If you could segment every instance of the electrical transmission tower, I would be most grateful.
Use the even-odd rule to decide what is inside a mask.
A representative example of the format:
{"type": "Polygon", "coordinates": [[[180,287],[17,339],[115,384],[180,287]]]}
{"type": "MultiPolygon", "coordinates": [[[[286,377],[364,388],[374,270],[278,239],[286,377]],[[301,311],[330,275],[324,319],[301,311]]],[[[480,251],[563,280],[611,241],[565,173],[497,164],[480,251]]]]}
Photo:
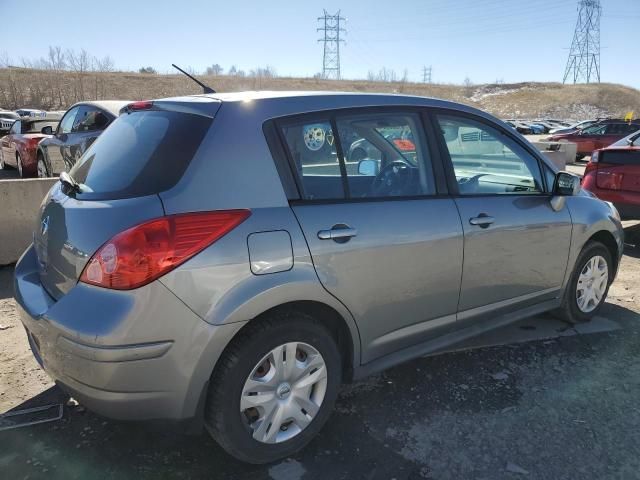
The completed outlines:
{"type": "Polygon", "coordinates": [[[432,81],[432,66],[427,67],[423,65],[423,83],[431,83],[432,81]]]}
{"type": "Polygon", "coordinates": [[[575,84],[583,82],[590,83],[594,81],[600,83],[600,21],[602,8],[599,0],[578,0],[578,18],[566,67],[563,82],[571,81],[575,84]]]}
{"type": "Polygon", "coordinates": [[[324,9],[324,15],[317,20],[323,25],[316,30],[323,32],[324,36],[317,41],[324,42],[323,59],[323,64],[322,77],[326,79],[341,79],[340,60],[340,43],[345,41],[341,38],[341,33],[346,33],[345,29],[341,27],[341,22],[345,22],[345,18],[340,16],[340,11],[333,15],[329,15],[324,9]]]}

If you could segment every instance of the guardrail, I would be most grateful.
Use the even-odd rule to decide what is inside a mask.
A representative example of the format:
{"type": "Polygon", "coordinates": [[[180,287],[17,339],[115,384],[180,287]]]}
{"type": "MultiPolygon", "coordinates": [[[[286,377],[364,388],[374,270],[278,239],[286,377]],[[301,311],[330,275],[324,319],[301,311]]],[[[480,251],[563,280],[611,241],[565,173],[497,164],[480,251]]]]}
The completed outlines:
{"type": "Polygon", "coordinates": [[[35,226],[37,212],[44,196],[57,179],[32,179],[0,180],[0,265],[6,265],[16,262],[20,256],[32,241],[32,233],[35,226]]]}

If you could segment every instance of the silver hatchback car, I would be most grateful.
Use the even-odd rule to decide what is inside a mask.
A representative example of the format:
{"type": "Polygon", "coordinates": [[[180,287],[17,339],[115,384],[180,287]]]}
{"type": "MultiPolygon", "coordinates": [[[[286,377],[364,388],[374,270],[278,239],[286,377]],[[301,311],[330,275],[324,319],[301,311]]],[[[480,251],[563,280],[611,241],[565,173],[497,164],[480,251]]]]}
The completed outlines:
{"type": "Polygon", "coordinates": [[[42,201],[32,244],[15,267],[15,293],[34,356],[57,384],[95,412],[116,419],[198,420],[232,456],[251,463],[270,462],[299,450],[317,434],[330,415],[340,384],[446,347],[476,334],[552,309],[570,322],[588,321],[602,306],[622,255],[623,234],[616,208],[580,190],[579,179],[557,169],[509,126],[471,107],[433,99],[394,95],[270,92],[201,95],[131,103],[42,201]],[[367,157],[351,160],[344,155],[356,143],[367,143],[367,157]]]}

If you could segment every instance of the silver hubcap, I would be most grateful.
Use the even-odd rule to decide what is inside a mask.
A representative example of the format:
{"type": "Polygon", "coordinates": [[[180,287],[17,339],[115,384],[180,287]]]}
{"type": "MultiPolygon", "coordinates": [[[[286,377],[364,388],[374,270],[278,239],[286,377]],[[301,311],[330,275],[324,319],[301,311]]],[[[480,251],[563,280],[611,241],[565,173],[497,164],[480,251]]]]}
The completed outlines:
{"type": "Polygon", "coordinates": [[[23,171],[21,158],[18,154],[17,159],[17,167],[20,178],[23,174],[23,171]]]}
{"type": "Polygon", "coordinates": [[[37,173],[39,178],[43,178],[47,177],[46,167],[45,166],[43,161],[41,160],[39,160],[37,164],[37,173]]]}
{"type": "Polygon", "coordinates": [[[253,439],[263,443],[279,443],[290,439],[297,435],[308,426],[317,414],[322,404],[327,389],[327,372],[323,357],[316,349],[306,343],[290,342],[273,349],[256,365],[245,382],[240,401],[240,410],[252,432],[253,439]]]}
{"type": "Polygon", "coordinates": [[[608,283],[608,266],[606,260],[601,256],[594,256],[584,266],[579,276],[576,291],[576,298],[578,307],[583,313],[588,313],[596,309],[603,299],[608,283]]]}

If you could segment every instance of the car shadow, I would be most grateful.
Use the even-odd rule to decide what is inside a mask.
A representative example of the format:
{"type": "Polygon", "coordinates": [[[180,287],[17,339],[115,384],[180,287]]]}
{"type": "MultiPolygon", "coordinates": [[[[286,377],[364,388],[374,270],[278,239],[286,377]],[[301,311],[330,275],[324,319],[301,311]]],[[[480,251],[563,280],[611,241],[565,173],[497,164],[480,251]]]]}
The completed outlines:
{"type": "Polygon", "coordinates": [[[13,297],[14,292],[13,289],[13,278],[14,266],[0,266],[0,300],[13,297]]]}

